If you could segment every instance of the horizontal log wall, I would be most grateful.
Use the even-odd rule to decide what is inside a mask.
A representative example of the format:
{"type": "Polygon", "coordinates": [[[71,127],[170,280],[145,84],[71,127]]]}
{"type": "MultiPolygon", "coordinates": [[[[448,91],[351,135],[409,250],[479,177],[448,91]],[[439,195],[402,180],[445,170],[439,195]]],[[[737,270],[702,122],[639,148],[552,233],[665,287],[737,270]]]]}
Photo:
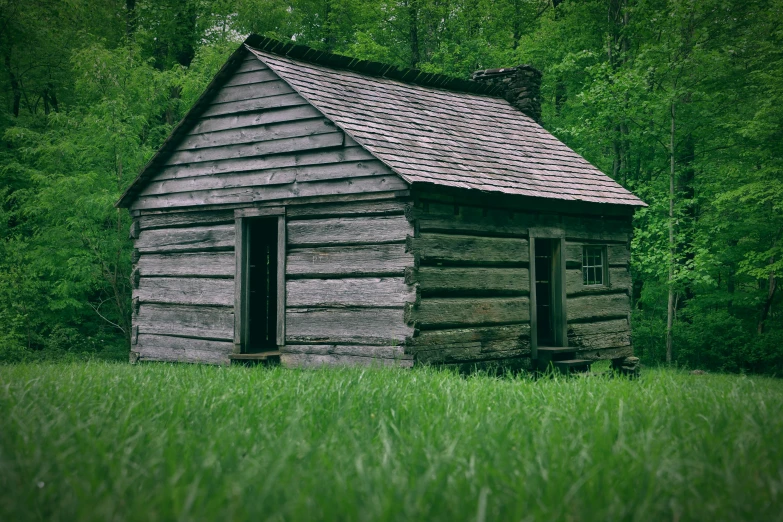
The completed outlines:
{"type": "Polygon", "coordinates": [[[422,364],[482,364],[526,357],[530,354],[529,296],[530,292],[528,232],[524,214],[509,212],[495,212],[483,208],[448,205],[432,201],[419,201],[408,209],[407,216],[414,222],[417,234],[407,240],[406,247],[415,257],[415,266],[406,272],[406,281],[418,286],[420,302],[406,305],[406,321],[417,329],[414,337],[409,340],[406,351],[422,364]]]}
{"type": "MultiPolygon", "coordinates": [[[[530,356],[529,243],[521,212],[514,215],[514,228],[508,226],[504,235],[479,235],[455,224],[452,232],[423,230],[419,221],[408,219],[420,211],[398,199],[361,202],[290,205],[287,209],[288,218],[286,342],[282,362],[293,367],[327,364],[390,364],[406,366],[413,362],[447,364],[482,364],[530,356]]],[[[133,321],[139,332],[134,347],[143,359],[227,362],[233,333],[233,211],[143,213],[138,219],[140,233],[137,241],[139,282],[134,294],[139,307],[133,321]]],[[[568,344],[577,348],[580,357],[595,359],[623,357],[632,353],[628,322],[630,285],[627,246],[604,239],[571,241],[567,243],[568,344]],[[607,245],[609,284],[600,288],[581,285],[581,249],[584,244],[607,245]]],[[[541,222],[541,216],[531,216],[531,222],[541,222]]]]}
{"type": "Polygon", "coordinates": [[[613,359],[633,355],[630,323],[632,282],[629,269],[630,259],[630,232],[626,232],[624,241],[608,242],[588,238],[580,240],[572,239],[566,245],[567,270],[566,275],[568,338],[569,345],[577,348],[577,356],[586,359],[613,359]],[[604,245],[606,257],[604,261],[607,265],[603,285],[584,285],[582,269],[582,258],[584,246],[604,245]]]}
{"type": "Polygon", "coordinates": [[[622,357],[632,353],[627,316],[630,310],[629,242],[631,227],[629,216],[600,217],[524,211],[514,208],[496,208],[476,206],[462,201],[451,202],[430,190],[413,194],[417,202],[406,211],[416,228],[416,236],[407,239],[406,247],[415,257],[415,267],[406,271],[406,281],[419,287],[420,302],[408,304],[405,319],[417,330],[405,349],[419,362],[463,365],[530,356],[530,313],[529,240],[531,229],[535,229],[535,237],[566,237],[567,245],[565,256],[569,345],[576,347],[579,355],[592,359],[622,357]],[[582,282],[582,249],[584,244],[605,245],[608,259],[608,283],[599,287],[584,286],[582,282]]]}
{"type": "Polygon", "coordinates": [[[291,207],[288,212],[288,246],[286,268],[286,343],[281,358],[283,365],[304,367],[326,365],[390,365],[406,367],[412,365],[412,357],[404,351],[404,343],[414,332],[405,322],[405,307],[418,301],[417,287],[406,280],[406,270],[413,267],[414,257],[405,248],[405,240],[415,232],[404,215],[405,203],[401,201],[378,201],[291,207]]]}

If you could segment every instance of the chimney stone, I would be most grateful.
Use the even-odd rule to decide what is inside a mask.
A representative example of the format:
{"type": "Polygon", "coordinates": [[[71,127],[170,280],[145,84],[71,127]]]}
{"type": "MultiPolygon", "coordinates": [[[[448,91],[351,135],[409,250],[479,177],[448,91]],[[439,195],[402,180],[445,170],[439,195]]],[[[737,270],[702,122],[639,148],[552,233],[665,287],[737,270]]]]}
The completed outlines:
{"type": "Polygon", "coordinates": [[[472,80],[480,82],[492,87],[508,101],[524,113],[540,124],[541,118],[541,110],[540,91],[542,76],[541,71],[529,65],[519,65],[514,67],[480,70],[473,73],[472,80]]]}

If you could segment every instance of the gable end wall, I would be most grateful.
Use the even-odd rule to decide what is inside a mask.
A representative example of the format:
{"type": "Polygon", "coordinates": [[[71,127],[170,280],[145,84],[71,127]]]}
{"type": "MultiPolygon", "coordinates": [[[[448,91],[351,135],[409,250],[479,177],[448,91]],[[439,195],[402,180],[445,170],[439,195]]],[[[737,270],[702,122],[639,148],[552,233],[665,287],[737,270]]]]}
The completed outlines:
{"type": "Polygon", "coordinates": [[[211,205],[244,205],[291,198],[406,190],[409,185],[338,128],[253,55],[249,55],[216,93],[199,118],[185,134],[130,205],[132,211],[201,207],[211,205]]]}
{"type": "Polygon", "coordinates": [[[416,298],[404,280],[405,267],[412,265],[412,255],[405,252],[405,238],[413,233],[403,211],[408,185],[326,119],[253,55],[241,63],[131,205],[135,230],[132,351],[142,360],[227,363],[234,348],[235,209],[262,206],[285,206],[287,214],[287,276],[286,345],[282,357],[284,363],[297,366],[334,363],[364,364],[376,357],[391,364],[411,364],[401,347],[413,331],[403,323],[405,301],[416,298]]]}

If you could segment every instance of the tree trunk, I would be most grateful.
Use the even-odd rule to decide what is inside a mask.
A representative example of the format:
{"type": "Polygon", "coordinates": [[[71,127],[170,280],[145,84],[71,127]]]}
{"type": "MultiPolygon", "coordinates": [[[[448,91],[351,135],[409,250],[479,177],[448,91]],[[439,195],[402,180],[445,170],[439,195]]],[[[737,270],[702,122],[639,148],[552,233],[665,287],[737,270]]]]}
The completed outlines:
{"type": "Polygon", "coordinates": [[[513,32],[513,38],[512,49],[516,50],[518,48],[519,40],[521,37],[522,25],[520,4],[522,0],[514,0],[513,5],[514,9],[513,32]]]}
{"type": "MultiPolygon", "coordinates": [[[[628,40],[625,30],[629,20],[626,0],[610,0],[608,7],[609,36],[607,40],[607,59],[613,71],[617,71],[627,63],[628,57],[628,40]]],[[[628,141],[628,129],[624,122],[625,118],[625,112],[628,106],[626,93],[624,103],[619,107],[620,111],[617,115],[617,121],[612,130],[612,146],[613,158],[612,175],[613,179],[624,182],[626,181],[628,141]]]]}
{"type": "MultiPolygon", "coordinates": [[[[623,119],[620,124],[620,136],[622,153],[620,157],[620,170],[621,180],[624,185],[628,180],[630,157],[630,149],[629,130],[625,114],[623,114],[623,119]]],[[[627,64],[629,59],[630,47],[628,34],[625,31],[629,23],[629,10],[627,7],[627,0],[623,0],[622,21],[623,32],[620,43],[622,63],[627,64]]],[[[624,93],[624,109],[628,110],[629,103],[628,98],[628,92],[624,93]]]]}
{"type": "Polygon", "coordinates": [[[165,119],[167,124],[172,126],[177,123],[176,112],[176,105],[181,96],[181,86],[172,86],[170,92],[170,96],[165,114],[165,119]]]}
{"type": "Polygon", "coordinates": [[[49,98],[50,103],[54,112],[59,112],[59,106],[54,86],[50,83],[47,87],[47,94],[49,98]]]}
{"type": "Polygon", "coordinates": [[[667,314],[666,343],[666,363],[670,365],[672,361],[673,341],[673,328],[675,308],[674,271],[675,257],[674,212],[675,184],[676,165],[675,152],[675,134],[676,130],[675,121],[675,106],[673,101],[670,106],[671,125],[670,132],[670,165],[669,188],[669,217],[668,221],[669,243],[668,297],[667,314]]]}
{"type": "Polygon", "coordinates": [[[126,14],[126,35],[129,39],[135,31],[136,23],[136,15],[135,10],[136,4],[136,0],[126,0],[125,4],[126,14]]]}
{"type": "Polygon", "coordinates": [[[614,136],[612,145],[613,147],[613,154],[612,177],[614,180],[618,180],[620,175],[622,162],[621,160],[622,154],[622,146],[620,138],[620,129],[619,125],[615,125],[613,132],[613,136],[614,136]]]}
{"type": "Polygon", "coordinates": [[[558,76],[555,81],[555,109],[556,115],[560,116],[563,108],[567,100],[567,88],[565,83],[562,78],[558,76]]]}
{"type": "MultiPolygon", "coordinates": [[[[729,313],[733,312],[734,297],[736,285],[735,280],[736,268],[735,263],[727,263],[727,274],[726,281],[728,297],[727,305],[727,309],[729,313]]],[[[728,243],[729,250],[733,250],[737,246],[739,241],[735,239],[730,239],[728,243]]]]}
{"type": "MultiPolygon", "coordinates": [[[[769,315],[777,287],[775,273],[774,271],[770,271],[768,278],[768,293],[764,304],[758,324],[757,329],[758,334],[763,334],[765,322],[769,315]]],[[[770,265],[774,263],[774,257],[771,257],[769,261],[770,265]]]]}
{"type": "Polygon", "coordinates": [[[6,68],[8,73],[12,91],[13,101],[13,116],[18,117],[19,115],[21,99],[21,88],[18,80],[15,74],[14,74],[11,62],[10,52],[6,52],[4,59],[6,68]]]}
{"type": "Polygon", "coordinates": [[[323,26],[324,34],[324,40],[327,52],[333,52],[336,46],[336,39],[332,22],[334,16],[331,3],[331,0],[326,0],[325,5],[324,22],[323,26]]]}

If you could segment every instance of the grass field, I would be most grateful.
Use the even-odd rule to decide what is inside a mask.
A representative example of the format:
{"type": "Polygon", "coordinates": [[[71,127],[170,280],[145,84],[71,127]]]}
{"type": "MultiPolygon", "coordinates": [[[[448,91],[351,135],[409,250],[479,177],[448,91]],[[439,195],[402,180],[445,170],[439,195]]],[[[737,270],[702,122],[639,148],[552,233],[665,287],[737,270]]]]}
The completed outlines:
{"type": "Polygon", "coordinates": [[[458,375],[429,369],[403,370],[333,369],[320,371],[151,364],[135,366],[106,363],[0,366],[0,520],[115,520],[429,520],[783,520],[783,380],[647,370],[640,381],[594,378],[527,380],[458,375]]]}

